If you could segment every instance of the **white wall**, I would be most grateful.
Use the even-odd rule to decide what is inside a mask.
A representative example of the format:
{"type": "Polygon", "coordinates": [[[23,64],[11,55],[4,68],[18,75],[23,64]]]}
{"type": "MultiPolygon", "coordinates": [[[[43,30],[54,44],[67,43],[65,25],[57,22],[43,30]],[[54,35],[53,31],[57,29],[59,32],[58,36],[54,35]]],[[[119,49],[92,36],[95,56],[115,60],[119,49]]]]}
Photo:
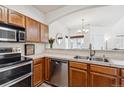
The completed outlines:
{"type": "MultiPolygon", "coordinates": [[[[64,26],[65,25],[59,22],[60,21],[56,21],[54,22],[53,23],[49,25],[49,38],[52,38],[50,37],[55,38],[56,38],[57,33],[62,33],[64,38],[67,34],[68,36],[68,29],[64,26]]],[[[56,39],[53,45],[53,48],[66,48],[66,44],[65,41],[66,43],[65,39],[65,37],[62,43],[63,44],[58,45],[56,42],[56,39]]],[[[49,48],[49,45],[48,46],[49,48]]]]}
{"type": "Polygon", "coordinates": [[[109,43],[113,44],[113,46],[114,46],[121,49],[123,48],[124,50],[124,37],[117,37],[117,35],[124,35],[124,24],[123,26],[124,22],[124,14],[123,17],[119,18],[121,19],[119,20],[118,21],[115,25],[113,25],[111,33],[110,31],[111,35],[110,33],[111,38],[109,39],[113,39],[110,41],[114,41],[109,43]]]}
{"type": "Polygon", "coordinates": [[[111,31],[112,31],[111,27],[105,26],[91,26],[90,29],[90,41],[92,44],[94,49],[98,49],[99,50],[107,48],[106,47],[106,46],[105,43],[106,45],[105,41],[105,37],[106,35],[110,35],[111,31]]]}
{"type": "Polygon", "coordinates": [[[105,42],[106,44],[105,39],[109,39],[107,41],[108,49],[120,48],[120,49],[124,48],[124,37],[122,38],[118,38],[117,35],[124,35],[124,24],[123,26],[124,22],[124,14],[116,23],[112,25],[107,27],[108,26],[103,27],[105,26],[101,27],[92,27],[91,29],[92,33],[91,31],[92,34],[91,35],[92,39],[91,37],[92,42],[95,46],[96,49],[100,49],[98,48],[103,47],[104,50],[105,48],[105,42]]]}

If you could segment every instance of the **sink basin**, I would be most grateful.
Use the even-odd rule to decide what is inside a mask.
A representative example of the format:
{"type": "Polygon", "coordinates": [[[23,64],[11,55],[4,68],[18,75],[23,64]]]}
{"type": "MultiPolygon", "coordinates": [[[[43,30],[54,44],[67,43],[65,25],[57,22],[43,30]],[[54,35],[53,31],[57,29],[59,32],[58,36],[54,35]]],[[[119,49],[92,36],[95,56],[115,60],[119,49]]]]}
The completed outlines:
{"type": "Polygon", "coordinates": [[[102,58],[98,57],[99,58],[93,58],[90,60],[97,61],[109,62],[110,61],[106,58],[102,58]]]}
{"type": "Polygon", "coordinates": [[[75,59],[84,59],[89,60],[89,57],[87,56],[74,56],[75,59]]]}
{"type": "Polygon", "coordinates": [[[74,56],[75,59],[82,59],[95,61],[104,62],[108,62],[110,61],[106,58],[98,57],[91,58],[87,56],[74,56]]]}

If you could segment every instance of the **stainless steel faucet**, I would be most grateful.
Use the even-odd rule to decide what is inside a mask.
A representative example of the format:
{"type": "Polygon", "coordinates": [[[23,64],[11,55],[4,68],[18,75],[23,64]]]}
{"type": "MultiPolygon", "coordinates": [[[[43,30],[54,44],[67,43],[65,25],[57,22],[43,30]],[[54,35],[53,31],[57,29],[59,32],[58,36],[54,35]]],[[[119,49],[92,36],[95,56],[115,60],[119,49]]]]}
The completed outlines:
{"type": "Polygon", "coordinates": [[[92,56],[95,56],[95,50],[92,49],[92,44],[91,43],[89,44],[90,56],[89,54],[90,58],[89,56],[90,60],[94,57],[92,56]]]}

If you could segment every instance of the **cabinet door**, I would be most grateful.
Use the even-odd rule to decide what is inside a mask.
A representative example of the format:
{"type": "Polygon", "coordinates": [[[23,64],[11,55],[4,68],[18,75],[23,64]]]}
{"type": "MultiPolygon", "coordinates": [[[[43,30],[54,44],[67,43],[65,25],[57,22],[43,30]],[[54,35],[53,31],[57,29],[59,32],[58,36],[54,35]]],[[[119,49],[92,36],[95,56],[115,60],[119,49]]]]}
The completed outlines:
{"type": "Polygon", "coordinates": [[[72,87],[86,87],[87,85],[87,71],[74,68],[70,68],[69,74],[69,78],[70,82],[69,80],[69,86],[72,87]]]}
{"type": "Polygon", "coordinates": [[[33,74],[33,85],[35,86],[42,83],[44,80],[44,59],[37,59],[34,61],[33,74]]]}
{"type": "Polygon", "coordinates": [[[40,25],[39,22],[36,21],[30,18],[26,17],[26,25],[27,37],[27,41],[30,42],[40,42],[40,27],[39,29],[40,25]]]}
{"type": "Polygon", "coordinates": [[[0,22],[7,23],[7,8],[6,8],[2,6],[0,6],[0,22]]]}
{"type": "Polygon", "coordinates": [[[114,87],[118,85],[118,81],[116,77],[108,75],[98,73],[92,72],[91,71],[90,78],[91,79],[90,82],[92,87],[114,87]]]}
{"type": "Polygon", "coordinates": [[[50,68],[51,70],[50,65],[50,59],[49,58],[45,58],[45,80],[47,80],[47,82],[50,78],[51,73],[50,72],[50,68]]]}
{"type": "Polygon", "coordinates": [[[124,87],[124,79],[121,79],[121,87],[124,87]]]}
{"type": "Polygon", "coordinates": [[[8,22],[10,24],[11,24],[22,27],[25,27],[25,16],[19,13],[12,10],[9,10],[8,15],[8,19],[9,17],[8,22]]]}
{"type": "Polygon", "coordinates": [[[41,73],[42,65],[40,64],[38,64],[34,66],[33,79],[33,84],[34,86],[40,83],[42,79],[42,71],[41,73]]]}
{"type": "Polygon", "coordinates": [[[41,24],[41,42],[47,43],[48,41],[48,26],[43,24],[41,24]]]}

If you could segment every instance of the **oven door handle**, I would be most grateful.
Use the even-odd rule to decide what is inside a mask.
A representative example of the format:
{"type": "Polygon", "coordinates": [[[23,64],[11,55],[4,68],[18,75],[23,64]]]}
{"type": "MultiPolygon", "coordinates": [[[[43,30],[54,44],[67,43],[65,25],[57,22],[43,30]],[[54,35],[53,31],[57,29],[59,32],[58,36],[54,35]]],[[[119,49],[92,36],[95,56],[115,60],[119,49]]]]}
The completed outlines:
{"type": "Polygon", "coordinates": [[[27,62],[14,65],[9,66],[1,68],[0,67],[0,72],[2,72],[16,68],[30,64],[32,64],[32,61],[27,62]]]}

